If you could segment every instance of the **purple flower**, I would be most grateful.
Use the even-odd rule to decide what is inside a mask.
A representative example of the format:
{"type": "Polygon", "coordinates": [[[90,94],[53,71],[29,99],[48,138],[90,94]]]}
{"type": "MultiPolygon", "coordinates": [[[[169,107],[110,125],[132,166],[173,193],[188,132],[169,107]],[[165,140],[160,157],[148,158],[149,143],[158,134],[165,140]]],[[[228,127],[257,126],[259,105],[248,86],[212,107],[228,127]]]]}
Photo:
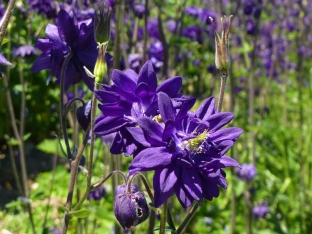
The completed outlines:
{"type": "Polygon", "coordinates": [[[144,194],[138,191],[139,192],[131,193],[121,193],[116,195],[115,198],[114,207],[114,211],[116,218],[120,224],[124,229],[126,228],[130,228],[131,226],[135,226],[145,221],[148,217],[150,213],[150,210],[148,205],[147,204],[144,194]]]}
{"type": "Polygon", "coordinates": [[[139,68],[142,61],[142,54],[129,54],[128,57],[128,61],[131,69],[136,70],[134,71],[139,71],[139,68]]]}
{"type": "Polygon", "coordinates": [[[236,168],[236,170],[235,170],[239,177],[241,179],[245,181],[252,181],[256,175],[257,170],[253,164],[243,164],[242,163],[241,168],[242,169],[236,168]]]}
{"type": "Polygon", "coordinates": [[[201,27],[197,26],[189,26],[185,28],[184,27],[182,34],[183,36],[188,38],[193,41],[196,41],[201,44],[203,41],[203,29],[201,27]]]}
{"type": "MultiPolygon", "coordinates": [[[[112,80],[114,84],[110,87],[106,85],[102,86],[103,90],[99,90],[95,92],[97,99],[103,104],[99,104],[99,108],[102,112],[95,121],[95,127],[94,132],[99,136],[103,136],[115,132],[117,132],[116,136],[111,147],[111,152],[114,154],[118,154],[124,152],[126,156],[130,155],[140,147],[140,139],[134,139],[131,135],[128,130],[129,127],[134,127],[137,123],[137,119],[143,116],[152,117],[156,116],[158,114],[157,93],[164,92],[178,102],[185,99],[181,99],[178,93],[182,83],[182,77],[174,77],[164,81],[161,85],[157,86],[157,81],[156,74],[153,69],[152,64],[149,60],[142,68],[139,74],[136,73],[132,70],[126,70],[125,72],[115,69],[112,74],[112,80]]],[[[140,128],[136,128],[137,131],[141,131],[140,128]]]]}
{"type": "Polygon", "coordinates": [[[68,64],[65,77],[65,92],[73,84],[80,82],[81,80],[87,85],[90,90],[93,90],[94,83],[94,79],[87,76],[83,68],[85,66],[92,71],[97,57],[97,51],[96,44],[94,40],[94,33],[92,20],[84,21],[77,23],[74,18],[69,15],[65,10],[60,10],[57,17],[58,21],[58,25],[48,24],[45,31],[47,36],[42,38],[38,38],[35,47],[42,51],[42,53],[35,61],[31,69],[32,72],[38,72],[42,70],[50,70],[51,73],[47,81],[49,82],[52,76],[56,75],[56,83],[60,82],[61,69],[66,56],[71,52],[73,55],[68,64]]]}
{"type": "Polygon", "coordinates": [[[134,127],[128,128],[134,138],[140,139],[143,145],[148,145],[145,149],[139,152],[134,158],[129,168],[131,174],[137,171],[148,171],[155,170],[153,181],[153,186],[155,191],[154,198],[154,205],[157,207],[161,206],[171,195],[176,194],[179,201],[184,208],[190,206],[194,200],[198,201],[203,198],[210,200],[214,197],[219,197],[219,191],[218,185],[226,189],[227,185],[225,178],[226,175],[222,168],[239,165],[234,159],[224,156],[234,143],[238,137],[243,131],[238,128],[233,128],[220,129],[234,118],[234,114],[225,112],[221,113],[216,113],[215,102],[213,97],[209,98],[201,104],[196,112],[188,112],[195,102],[195,98],[189,99],[183,103],[178,112],[176,112],[171,99],[166,93],[158,92],[158,103],[160,115],[157,122],[149,118],[144,116],[138,119],[137,123],[142,131],[137,131],[138,127],[134,127]]]}
{"type": "MultiPolygon", "coordinates": [[[[1,52],[0,54],[0,65],[11,66],[12,64],[7,60],[6,59],[2,54],[1,52]]],[[[2,78],[2,72],[0,69],[0,78],[2,78]]]]}
{"type": "Polygon", "coordinates": [[[255,218],[257,219],[264,218],[269,212],[269,210],[267,204],[264,203],[258,206],[253,207],[252,212],[255,218]]]}
{"type": "Polygon", "coordinates": [[[133,10],[135,15],[140,19],[142,19],[145,13],[145,4],[139,3],[135,4],[134,3],[133,10]]]}
{"type": "MultiPolygon", "coordinates": [[[[124,194],[126,194],[127,185],[125,184],[121,184],[123,185],[118,185],[115,190],[115,195],[124,194]]],[[[139,189],[137,185],[133,183],[131,183],[131,193],[135,193],[139,191],[139,189]]]]}
{"type": "Polygon", "coordinates": [[[39,14],[45,15],[50,19],[56,18],[57,14],[56,3],[52,0],[28,0],[28,4],[30,5],[30,10],[35,11],[39,14]]]}
{"type": "Polygon", "coordinates": [[[90,100],[82,106],[78,107],[76,111],[76,114],[77,120],[79,124],[84,130],[85,131],[87,131],[87,129],[90,123],[91,119],[91,115],[92,101],[90,100]]]}
{"type": "Polygon", "coordinates": [[[253,19],[252,18],[248,18],[247,21],[246,30],[249,35],[253,35],[255,32],[256,26],[253,19]]]}
{"type": "Polygon", "coordinates": [[[198,11],[198,19],[199,21],[204,23],[208,25],[210,25],[212,22],[210,18],[211,17],[215,22],[216,17],[215,13],[207,9],[201,8],[199,8],[198,11]]]}
{"type": "Polygon", "coordinates": [[[36,49],[33,46],[29,45],[23,45],[25,46],[21,46],[13,50],[13,56],[18,57],[29,57],[33,55],[36,55],[37,53],[36,49]]]}
{"type": "Polygon", "coordinates": [[[149,35],[149,37],[157,39],[160,39],[160,36],[158,30],[158,22],[156,18],[151,18],[153,19],[149,19],[147,26],[148,31],[149,35]]]}
{"type": "Polygon", "coordinates": [[[106,190],[104,186],[100,186],[100,187],[96,189],[91,191],[88,195],[87,199],[90,200],[96,200],[94,201],[100,200],[100,199],[105,197],[106,195],[106,190]]]}
{"type": "Polygon", "coordinates": [[[198,9],[194,6],[189,6],[185,8],[185,13],[189,15],[194,18],[196,18],[198,15],[198,9]]]}

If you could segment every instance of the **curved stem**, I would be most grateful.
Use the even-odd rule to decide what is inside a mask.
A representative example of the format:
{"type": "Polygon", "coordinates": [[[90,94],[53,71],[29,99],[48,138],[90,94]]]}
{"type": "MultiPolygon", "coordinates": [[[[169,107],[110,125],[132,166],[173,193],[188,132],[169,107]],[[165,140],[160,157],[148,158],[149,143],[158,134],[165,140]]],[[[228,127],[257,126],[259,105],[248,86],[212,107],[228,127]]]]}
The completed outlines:
{"type": "Polygon", "coordinates": [[[67,115],[67,113],[68,113],[70,109],[72,104],[76,101],[80,101],[82,105],[85,105],[85,103],[83,99],[76,97],[77,98],[73,98],[68,105],[68,106],[65,112],[65,115],[67,115]]]}
{"type": "Polygon", "coordinates": [[[152,193],[149,185],[148,182],[143,174],[139,172],[136,172],[136,173],[132,175],[129,179],[127,183],[127,193],[131,193],[131,186],[133,179],[137,176],[139,176],[141,179],[151,200],[153,201],[154,199],[154,197],[152,193]]]}
{"type": "Polygon", "coordinates": [[[184,220],[178,229],[177,228],[176,234],[180,234],[188,224],[195,214],[199,206],[197,202],[193,205],[193,207],[192,208],[185,219],[184,220]]]}
{"type": "Polygon", "coordinates": [[[66,57],[63,63],[61,72],[60,83],[61,92],[60,95],[60,115],[61,125],[66,146],[68,159],[72,159],[71,151],[70,148],[68,140],[68,136],[66,126],[66,114],[64,110],[64,100],[65,86],[64,88],[65,82],[65,76],[68,63],[72,57],[74,53],[70,52],[66,57]]]}

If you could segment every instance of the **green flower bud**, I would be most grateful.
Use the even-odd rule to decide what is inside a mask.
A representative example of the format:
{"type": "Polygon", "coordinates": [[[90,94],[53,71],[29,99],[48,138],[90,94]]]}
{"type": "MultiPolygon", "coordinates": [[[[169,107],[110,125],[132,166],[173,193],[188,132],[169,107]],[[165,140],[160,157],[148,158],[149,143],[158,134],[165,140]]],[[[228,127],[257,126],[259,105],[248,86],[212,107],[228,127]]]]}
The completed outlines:
{"type": "Polygon", "coordinates": [[[105,11],[104,6],[105,8],[104,4],[100,4],[94,17],[94,29],[95,41],[100,44],[109,42],[110,36],[110,22],[112,11],[110,10],[105,11]]]}
{"type": "Polygon", "coordinates": [[[217,69],[221,72],[227,72],[227,71],[230,66],[230,55],[229,50],[228,37],[230,32],[231,24],[231,20],[232,16],[230,16],[228,22],[227,22],[226,17],[224,17],[224,22],[222,17],[221,19],[221,24],[222,30],[221,39],[220,37],[215,30],[215,33],[214,31],[215,37],[215,44],[216,48],[215,55],[215,62],[217,69]]]}
{"type": "Polygon", "coordinates": [[[95,82],[97,83],[101,83],[104,77],[107,73],[107,65],[105,60],[105,56],[107,45],[107,43],[102,43],[104,44],[98,44],[98,59],[97,57],[96,63],[94,69],[95,82]]]}

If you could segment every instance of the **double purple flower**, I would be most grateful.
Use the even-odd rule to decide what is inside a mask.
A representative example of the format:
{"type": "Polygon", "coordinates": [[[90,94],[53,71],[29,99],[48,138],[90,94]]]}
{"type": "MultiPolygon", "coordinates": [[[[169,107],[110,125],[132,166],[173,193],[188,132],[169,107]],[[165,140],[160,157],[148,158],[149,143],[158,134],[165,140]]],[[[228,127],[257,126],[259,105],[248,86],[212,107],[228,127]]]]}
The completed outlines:
{"type": "Polygon", "coordinates": [[[195,102],[195,98],[184,102],[178,111],[174,107],[171,98],[163,92],[158,92],[158,103],[160,115],[160,121],[156,121],[149,117],[143,116],[137,119],[137,124],[143,132],[137,131],[137,127],[128,128],[134,138],[139,139],[142,144],[147,147],[135,156],[129,168],[131,174],[137,171],[146,171],[155,170],[153,181],[153,185],[155,192],[154,205],[157,207],[161,206],[169,197],[175,194],[183,207],[187,207],[191,205],[194,200],[198,201],[203,198],[210,200],[214,197],[219,197],[219,191],[218,185],[227,189],[226,175],[222,168],[239,165],[234,159],[224,156],[239,136],[243,131],[238,128],[234,128],[220,129],[234,118],[234,114],[225,112],[221,113],[216,113],[214,102],[214,98],[209,98],[200,106],[196,112],[189,111],[195,102]]]}
{"type": "MultiPolygon", "coordinates": [[[[95,92],[97,99],[103,104],[99,104],[99,108],[102,112],[95,121],[95,127],[94,131],[96,135],[103,136],[115,132],[117,132],[111,147],[111,152],[114,154],[124,153],[127,157],[143,147],[138,139],[133,138],[128,129],[137,125],[137,120],[143,116],[152,118],[158,114],[158,98],[157,93],[164,92],[175,101],[176,106],[185,99],[178,94],[182,81],[182,77],[174,77],[164,81],[161,85],[157,86],[157,79],[156,74],[153,69],[152,63],[148,60],[142,68],[139,74],[136,73],[132,70],[127,70],[123,72],[119,70],[114,70],[112,74],[112,80],[114,84],[111,86],[103,85],[101,90],[95,92]]],[[[142,131],[139,127],[134,130],[132,128],[131,132],[136,131],[142,131]]]]}
{"type": "Polygon", "coordinates": [[[72,53],[73,55],[68,64],[65,77],[65,92],[71,85],[82,81],[87,85],[89,89],[93,91],[94,83],[94,79],[87,76],[83,68],[85,66],[92,71],[97,57],[97,47],[94,38],[94,32],[92,20],[78,22],[64,10],[60,10],[57,17],[58,25],[48,24],[45,31],[47,36],[42,38],[38,38],[35,47],[42,51],[42,53],[36,60],[31,69],[32,72],[38,72],[42,70],[50,70],[51,72],[47,82],[49,82],[52,76],[56,75],[56,83],[60,83],[60,78],[62,66],[67,54],[72,53]]]}

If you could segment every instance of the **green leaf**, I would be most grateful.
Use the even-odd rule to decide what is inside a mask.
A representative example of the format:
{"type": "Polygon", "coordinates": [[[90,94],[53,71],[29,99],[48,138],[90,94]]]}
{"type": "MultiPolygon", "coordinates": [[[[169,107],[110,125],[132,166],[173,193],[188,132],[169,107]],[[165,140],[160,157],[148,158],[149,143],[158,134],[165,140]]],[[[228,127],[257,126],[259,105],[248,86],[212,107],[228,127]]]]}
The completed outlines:
{"type": "Polygon", "coordinates": [[[2,42],[2,45],[6,44],[5,43],[9,42],[9,39],[8,38],[4,38],[2,42]]]}
{"type": "Polygon", "coordinates": [[[85,209],[81,209],[81,210],[69,212],[69,215],[71,215],[78,218],[83,218],[87,217],[90,213],[90,210],[85,209]]]}
{"type": "Polygon", "coordinates": [[[92,209],[92,211],[97,218],[104,220],[109,220],[113,221],[115,220],[114,215],[113,215],[105,209],[101,207],[96,206],[96,208],[95,206],[93,211],[92,209]]]}
{"type": "MultiPolygon", "coordinates": [[[[63,154],[59,146],[58,139],[46,139],[37,145],[37,149],[38,149],[44,152],[49,154],[53,154],[57,153],[59,156],[63,156],[63,154]]],[[[60,142],[62,145],[63,149],[66,149],[65,142],[65,140],[63,139],[61,139],[60,142]]],[[[72,146],[72,142],[69,138],[69,143],[70,147],[72,146]]]]}
{"type": "Polygon", "coordinates": [[[16,200],[18,201],[14,201],[9,203],[4,206],[9,209],[10,208],[14,208],[21,205],[22,204],[21,200],[16,200]]]}

